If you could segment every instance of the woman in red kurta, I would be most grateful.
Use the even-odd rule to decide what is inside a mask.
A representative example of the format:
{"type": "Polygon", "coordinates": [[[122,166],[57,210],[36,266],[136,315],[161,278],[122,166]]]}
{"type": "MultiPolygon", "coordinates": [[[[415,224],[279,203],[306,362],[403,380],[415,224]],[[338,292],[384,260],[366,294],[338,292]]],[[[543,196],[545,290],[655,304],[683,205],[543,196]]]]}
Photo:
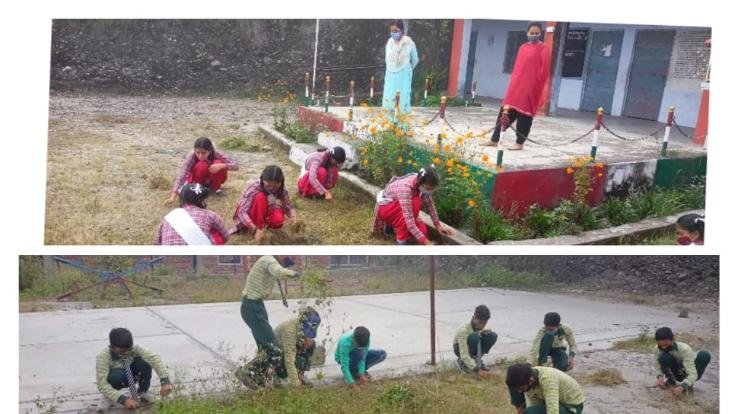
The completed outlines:
{"type": "MultiPolygon", "coordinates": [[[[531,128],[533,118],[541,105],[542,93],[547,81],[550,64],[550,50],[540,39],[543,31],[541,23],[533,22],[528,24],[527,29],[528,42],[520,46],[512,71],[510,81],[502,106],[509,105],[508,117],[511,125],[515,122],[517,133],[516,143],[507,149],[514,150],[521,150],[531,128]]],[[[491,141],[482,145],[496,147],[500,139],[502,108],[501,107],[491,141]]]]}

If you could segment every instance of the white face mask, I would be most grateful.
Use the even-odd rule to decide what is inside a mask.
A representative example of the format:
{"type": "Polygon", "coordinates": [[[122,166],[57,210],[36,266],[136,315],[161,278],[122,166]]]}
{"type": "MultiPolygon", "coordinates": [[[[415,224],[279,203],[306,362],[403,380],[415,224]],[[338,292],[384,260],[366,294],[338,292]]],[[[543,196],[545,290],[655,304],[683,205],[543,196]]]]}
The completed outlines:
{"type": "Polygon", "coordinates": [[[419,193],[420,191],[421,195],[426,195],[430,196],[433,194],[433,190],[429,190],[422,186],[419,187],[419,193]]]}

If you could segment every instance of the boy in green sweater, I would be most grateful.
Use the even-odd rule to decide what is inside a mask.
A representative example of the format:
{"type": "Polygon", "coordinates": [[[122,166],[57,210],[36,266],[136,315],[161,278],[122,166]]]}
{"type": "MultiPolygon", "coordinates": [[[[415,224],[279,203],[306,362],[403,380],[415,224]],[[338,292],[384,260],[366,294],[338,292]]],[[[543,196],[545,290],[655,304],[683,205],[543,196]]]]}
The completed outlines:
{"type": "Polygon", "coordinates": [[[383,361],[387,357],[386,351],[370,349],[370,332],[366,327],[360,326],[354,329],[354,331],[343,334],[340,338],[337,345],[335,355],[335,360],[341,367],[345,382],[352,388],[357,386],[366,384],[370,381],[370,377],[367,371],[369,368],[383,361]]]}
{"type": "Polygon", "coordinates": [[[458,330],[453,343],[453,349],[454,353],[457,357],[456,365],[464,373],[476,372],[478,376],[484,378],[489,377],[490,372],[482,360],[482,356],[488,354],[498,339],[498,335],[490,330],[484,329],[491,316],[488,307],[484,305],[478,305],[475,310],[471,321],[465,324],[458,330]]]}
{"type": "Polygon", "coordinates": [[[701,378],[711,359],[710,353],[706,351],[699,351],[696,355],[688,344],[674,340],[674,335],[671,329],[667,327],[662,327],[655,331],[655,337],[657,344],[654,350],[654,357],[655,361],[654,368],[658,372],[656,385],[663,389],[671,388],[674,395],[681,395],[685,391],[692,390],[695,382],[701,378]]]}
{"type": "Polygon", "coordinates": [[[546,364],[549,356],[551,357],[554,368],[564,371],[568,371],[574,368],[575,356],[578,350],[573,331],[568,325],[561,323],[561,316],[555,312],[549,312],[544,317],[544,325],[538,332],[533,342],[530,357],[531,364],[535,366],[541,366],[546,364]],[[567,354],[567,343],[570,351],[567,354]]]}
{"type": "Polygon", "coordinates": [[[582,414],[585,399],[582,388],[575,380],[565,373],[557,369],[548,367],[533,367],[528,364],[514,364],[507,369],[506,383],[509,389],[511,397],[511,403],[516,409],[518,414],[582,414]]]}
{"type": "Polygon", "coordinates": [[[152,368],[155,370],[161,381],[160,396],[165,397],[171,393],[172,389],[167,368],[159,356],[138,344],[134,344],[131,332],[124,328],[113,328],[109,334],[109,346],[102,350],[96,358],[96,382],[98,390],[104,395],[109,403],[116,402],[130,411],[139,408],[143,402],[153,402],[155,398],[148,393],[152,375],[152,368]],[[119,390],[129,390],[130,396],[119,390]]]}

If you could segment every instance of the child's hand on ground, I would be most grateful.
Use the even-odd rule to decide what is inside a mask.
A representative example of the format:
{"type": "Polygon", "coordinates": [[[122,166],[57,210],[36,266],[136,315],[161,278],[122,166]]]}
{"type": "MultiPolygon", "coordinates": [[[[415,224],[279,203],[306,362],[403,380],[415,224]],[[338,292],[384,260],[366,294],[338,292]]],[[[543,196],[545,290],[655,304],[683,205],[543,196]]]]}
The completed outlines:
{"type": "Polygon", "coordinates": [[[265,233],[265,230],[263,229],[257,229],[255,232],[254,237],[254,241],[258,243],[259,241],[260,243],[263,238],[265,233]]]}
{"type": "Polygon", "coordinates": [[[570,356],[568,360],[567,369],[567,370],[571,370],[574,368],[575,364],[574,356],[570,356]]]}
{"type": "Polygon", "coordinates": [[[326,201],[331,201],[333,198],[332,193],[330,191],[326,191],[324,194],[324,197],[326,201]]]}
{"type": "Polygon", "coordinates": [[[139,408],[140,404],[135,400],[134,399],[129,397],[125,402],[124,404],[124,408],[128,410],[134,410],[138,408],[139,408]]]}
{"type": "Polygon", "coordinates": [[[360,375],[358,379],[360,384],[361,385],[365,385],[369,383],[369,377],[366,375],[360,375]]]}
{"type": "Polygon", "coordinates": [[[478,372],[478,377],[482,379],[485,379],[490,377],[491,375],[491,371],[480,369],[478,372]]]}
{"type": "Polygon", "coordinates": [[[177,194],[175,193],[171,193],[169,197],[169,198],[166,199],[163,204],[166,206],[171,206],[169,205],[173,204],[176,199],[177,194]]]}
{"type": "Polygon", "coordinates": [[[672,393],[676,396],[679,396],[683,394],[685,389],[681,386],[676,386],[672,389],[672,393]]]}
{"type": "Polygon", "coordinates": [[[445,226],[441,226],[441,227],[439,230],[439,232],[443,235],[449,235],[453,234],[453,230],[449,227],[445,226]]]}
{"type": "Polygon", "coordinates": [[[424,241],[424,245],[434,245],[435,243],[431,241],[432,240],[426,238],[425,243],[424,241]]]}
{"type": "Polygon", "coordinates": [[[171,384],[166,384],[162,385],[160,390],[160,394],[162,397],[166,397],[171,393],[172,389],[172,388],[171,384]]]}

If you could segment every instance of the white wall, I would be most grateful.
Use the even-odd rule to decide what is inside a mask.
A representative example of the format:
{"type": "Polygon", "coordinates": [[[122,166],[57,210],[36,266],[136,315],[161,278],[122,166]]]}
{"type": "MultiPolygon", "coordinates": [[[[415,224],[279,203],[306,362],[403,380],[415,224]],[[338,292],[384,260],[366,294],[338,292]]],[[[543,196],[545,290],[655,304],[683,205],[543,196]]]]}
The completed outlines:
{"type": "Polygon", "coordinates": [[[503,73],[503,65],[508,31],[524,30],[528,22],[520,21],[474,20],[472,29],[478,32],[474,71],[474,78],[477,82],[477,95],[502,99],[509,83],[510,75],[503,73]]]}
{"type": "Polygon", "coordinates": [[[559,96],[557,106],[560,108],[578,110],[580,109],[581,97],[583,82],[582,78],[562,78],[560,83],[559,96]]]}

